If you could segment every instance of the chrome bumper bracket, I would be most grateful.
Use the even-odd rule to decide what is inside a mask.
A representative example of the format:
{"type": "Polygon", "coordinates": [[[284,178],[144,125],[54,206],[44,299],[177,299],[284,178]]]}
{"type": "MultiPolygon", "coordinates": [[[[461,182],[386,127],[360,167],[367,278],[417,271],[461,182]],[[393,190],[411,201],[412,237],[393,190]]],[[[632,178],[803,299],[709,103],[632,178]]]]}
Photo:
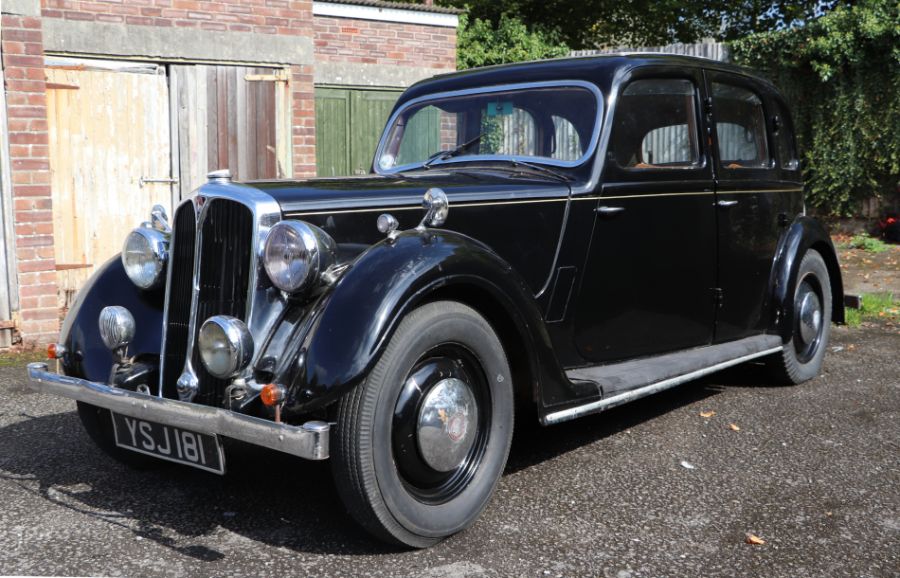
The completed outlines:
{"type": "Polygon", "coordinates": [[[115,388],[108,385],[50,372],[46,363],[39,362],[28,364],[29,387],[36,392],[60,396],[84,402],[135,418],[147,420],[202,433],[216,434],[312,460],[323,460],[329,458],[330,425],[325,422],[313,421],[297,426],[283,424],[218,408],[173,400],[115,388]]]}

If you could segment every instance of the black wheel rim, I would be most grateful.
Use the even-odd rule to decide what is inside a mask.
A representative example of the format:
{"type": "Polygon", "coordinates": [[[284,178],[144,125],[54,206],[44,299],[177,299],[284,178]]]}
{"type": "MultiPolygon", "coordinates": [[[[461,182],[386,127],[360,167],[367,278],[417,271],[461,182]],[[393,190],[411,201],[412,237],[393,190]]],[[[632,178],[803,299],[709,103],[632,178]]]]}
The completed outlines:
{"type": "MultiPolygon", "coordinates": [[[[460,344],[444,344],[430,350],[419,359],[408,373],[395,403],[391,434],[393,457],[400,478],[409,493],[423,503],[438,504],[451,500],[466,488],[475,476],[482,461],[488,442],[491,420],[491,399],[486,376],[475,355],[460,344]],[[453,467],[444,471],[436,469],[423,454],[419,438],[420,413],[429,394],[449,380],[458,380],[465,384],[477,409],[477,415],[468,427],[476,427],[474,432],[467,432],[467,441],[471,444],[453,467]]],[[[454,417],[448,416],[448,424],[454,417]]],[[[453,433],[449,428],[446,433],[453,433]]]]}
{"type": "Polygon", "coordinates": [[[798,284],[794,300],[794,334],[793,343],[798,361],[806,363],[813,359],[818,352],[826,324],[823,308],[824,298],[821,284],[815,274],[809,273],[798,284]]]}

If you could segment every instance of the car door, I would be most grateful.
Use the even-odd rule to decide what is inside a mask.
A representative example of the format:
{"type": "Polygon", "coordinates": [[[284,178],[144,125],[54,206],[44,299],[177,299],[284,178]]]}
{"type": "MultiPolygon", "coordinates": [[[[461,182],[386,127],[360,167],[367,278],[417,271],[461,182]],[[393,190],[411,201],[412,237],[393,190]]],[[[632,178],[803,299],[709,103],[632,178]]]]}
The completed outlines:
{"type": "Polygon", "coordinates": [[[710,120],[716,166],[716,212],[719,251],[717,263],[719,296],[720,300],[716,318],[715,342],[734,340],[763,331],[767,324],[765,309],[772,265],[779,233],[778,217],[787,187],[796,189],[796,183],[785,184],[781,179],[775,163],[770,125],[775,116],[774,111],[769,111],[762,90],[751,80],[740,75],[721,72],[706,72],[711,99],[710,120]]]}
{"type": "Polygon", "coordinates": [[[575,342],[582,357],[591,362],[604,362],[709,344],[714,321],[715,216],[713,179],[707,141],[702,136],[700,124],[700,104],[705,96],[701,72],[689,69],[638,69],[617,96],[596,216],[582,284],[577,299],[575,342]]]}

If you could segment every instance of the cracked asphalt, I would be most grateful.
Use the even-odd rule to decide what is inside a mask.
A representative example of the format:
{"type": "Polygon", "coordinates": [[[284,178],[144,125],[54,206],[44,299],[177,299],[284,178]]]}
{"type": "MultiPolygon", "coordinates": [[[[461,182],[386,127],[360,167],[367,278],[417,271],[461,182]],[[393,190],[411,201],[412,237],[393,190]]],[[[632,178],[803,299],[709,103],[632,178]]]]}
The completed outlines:
{"type": "Polygon", "coordinates": [[[229,453],[225,478],[173,465],[150,471],[134,471],[102,455],[82,430],[72,402],[25,391],[23,366],[0,367],[0,574],[229,576],[266,575],[455,577],[460,576],[900,576],[900,332],[872,324],[860,329],[835,328],[823,376],[797,387],[773,387],[758,366],[745,365],[602,414],[550,428],[520,424],[509,463],[489,508],[472,528],[426,551],[399,551],[370,540],[343,511],[332,484],[328,463],[312,463],[270,452],[239,448],[229,453]],[[748,533],[766,541],[760,546],[745,543],[748,533]]]}

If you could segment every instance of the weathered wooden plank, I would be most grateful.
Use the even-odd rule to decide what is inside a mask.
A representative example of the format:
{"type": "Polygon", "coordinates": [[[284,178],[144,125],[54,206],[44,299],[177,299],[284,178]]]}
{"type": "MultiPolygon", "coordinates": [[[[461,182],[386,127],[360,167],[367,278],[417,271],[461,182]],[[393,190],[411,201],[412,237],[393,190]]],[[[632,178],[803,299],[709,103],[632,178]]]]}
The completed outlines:
{"type": "Polygon", "coordinates": [[[179,144],[177,163],[179,167],[179,199],[186,197],[189,192],[193,174],[191,168],[195,147],[192,118],[192,104],[190,100],[190,89],[193,78],[192,69],[188,66],[172,66],[170,70],[174,81],[177,98],[177,107],[172,115],[177,117],[176,138],[174,138],[179,144]]]}
{"type": "Polygon", "coordinates": [[[261,132],[264,136],[260,138],[265,144],[264,150],[260,150],[260,158],[263,162],[260,170],[261,178],[271,179],[277,177],[276,164],[276,156],[277,150],[275,128],[276,128],[275,93],[279,84],[272,82],[259,87],[264,91],[265,106],[261,107],[264,115],[260,119],[261,132]]]}
{"type": "MultiPolygon", "coordinates": [[[[291,104],[290,85],[286,82],[276,84],[276,127],[275,131],[276,137],[277,177],[282,178],[290,177],[293,173],[292,160],[292,124],[290,116],[291,104]]],[[[287,78],[287,70],[283,69],[279,72],[287,78]]]]}
{"type": "MultiPolygon", "coordinates": [[[[252,174],[252,178],[256,179],[260,178],[258,158],[258,129],[257,131],[260,103],[259,98],[260,92],[259,88],[260,82],[249,82],[245,80],[247,86],[246,119],[246,124],[242,129],[241,137],[247,141],[247,147],[246,151],[247,157],[245,161],[250,168],[252,174]]],[[[251,73],[261,70],[258,68],[248,68],[244,70],[251,73]]],[[[245,77],[250,75],[244,74],[245,77]]]]}
{"type": "Polygon", "coordinates": [[[213,170],[218,167],[218,105],[219,101],[218,94],[218,74],[215,65],[206,66],[207,86],[208,95],[207,100],[208,107],[207,120],[208,131],[207,144],[208,148],[207,161],[207,165],[213,170]]]}
{"type": "Polygon", "coordinates": [[[192,159],[192,182],[191,191],[205,183],[207,173],[216,168],[209,165],[209,144],[207,139],[210,129],[210,120],[208,108],[209,104],[209,86],[207,81],[208,77],[205,65],[196,65],[194,69],[194,85],[195,89],[193,119],[195,130],[194,138],[196,150],[195,155],[192,159]]]}
{"type": "Polygon", "coordinates": [[[49,90],[47,98],[55,245],[54,250],[55,260],[63,266],[57,275],[60,286],[59,304],[66,307],[97,264],[103,263],[121,250],[122,241],[130,230],[147,218],[150,207],[158,203],[170,208],[172,198],[171,187],[166,184],[138,185],[141,178],[170,178],[172,168],[169,114],[170,100],[165,76],[108,70],[82,70],[48,69],[46,73],[51,82],[79,85],[81,90],[49,90]],[[66,265],[81,265],[68,269],[66,265]]]}
{"type": "Polygon", "coordinates": [[[181,170],[183,152],[185,144],[189,147],[189,143],[182,143],[178,128],[180,120],[179,116],[181,108],[180,103],[181,84],[185,81],[177,72],[176,67],[171,67],[169,75],[169,125],[171,148],[170,164],[172,178],[178,180],[170,188],[170,217],[181,198],[180,189],[182,185],[181,170]]]}
{"type": "Polygon", "coordinates": [[[237,124],[238,118],[236,113],[237,109],[236,99],[237,87],[237,71],[238,67],[231,66],[223,67],[227,79],[226,106],[226,118],[227,126],[226,130],[227,138],[227,163],[221,168],[231,168],[234,173],[238,168],[238,145],[237,147],[238,135],[237,124]]]}
{"type": "Polygon", "coordinates": [[[236,158],[232,163],[237,169],[237,178],[243,180],[255,179],[256,169],[255,163],[249,162],[256,141],[248,129],[252,127],[252,115],[248,107],[248,87],[244,77],[249,69],[244,67],[233,67],[235,90],[234,101],[236,106],[229,116],[235,118],[235,140],[237,149],[236,158]]]}

